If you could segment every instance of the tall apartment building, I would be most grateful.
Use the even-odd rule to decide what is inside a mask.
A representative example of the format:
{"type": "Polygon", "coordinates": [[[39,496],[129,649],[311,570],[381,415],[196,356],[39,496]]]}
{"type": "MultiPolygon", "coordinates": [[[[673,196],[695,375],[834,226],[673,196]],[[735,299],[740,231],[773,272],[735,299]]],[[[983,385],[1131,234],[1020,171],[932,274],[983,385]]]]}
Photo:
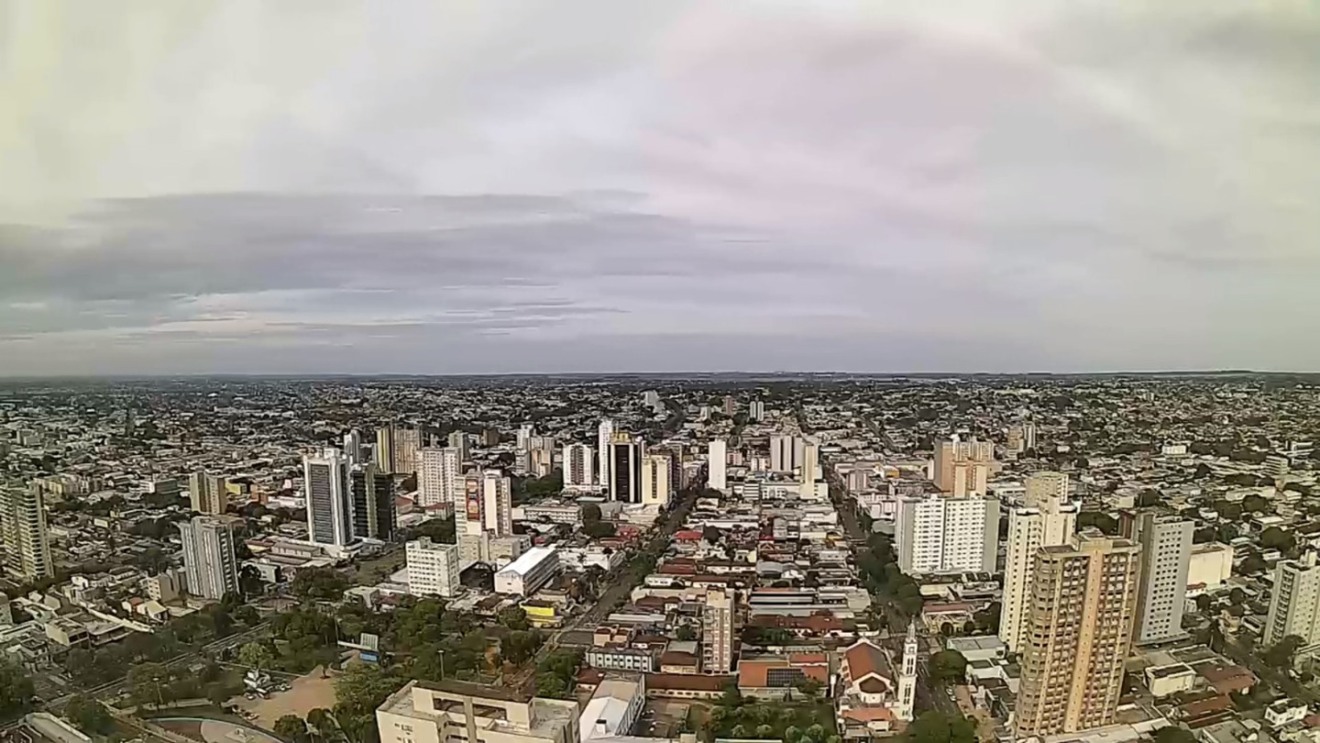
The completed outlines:
{"type": "Polygon", "coordinates": [[[1125,662],[1133,641],[1141,556],[1141,547],[1128,539],[1107,537],[1089,529],[1066,545],[1042,547],[1037,555],[1029,609],[1027,638],[1021,657],[1022,673],[1015,728],[1018,739],[1072,733],[1113,724],[1121,691],[1125,662]]]}
{"type": "Polygon", "coordinates": [[[363,450],[362,438],[361,434],[356,428],[343,435],[343,449],[345,456],[349,461],[351,466],[366,461],[363,450]]]}
{"type": "Polygon", "coordinates": [[[516,436],[516,447],[518,451],[528,451],[531,447],[531,440],[535,435],[535,426],[531,423],[525,423],[520,425],[519,429],[516,436]]]}
{"type": "Polygon", "coordinates": [[[710,441],[708,447],[708,487],[726,493],[728,489],[727,474],[727,462],[728,458],[727,445],[724,439],[717,438],[710,441]]]}
{"type": "Polygon", "coordinates": [[[770,436],[770,470],[777,472],[793,472],[801,465],[803,454],[804,443],[802,439],[791,435],[780,434],[770,436]]]}
{"type": "Polygon", "coordinates": [[[1274,584],[1269,611],[1264,629],[1262,646],[1267,647],[1275,645],[1290,635],[1295,635],[1303,639],[1303,648],[1320,643],[1320,562],[1315,551],[1309,549],[1297,560],[1280,561],[1276,566],[1274,584]]]}
{"type": "Polygon", "coordinates": [[[353,542],[351,511],[351,503],[348,490],[348,462],[338,449],[325,449],[320,455],[305,455],[304,460],[304,486],[306,498],[309,540],[314,543],[338,547],[343,547],[353,542]]]}
{"type": "Polygon", "coordinates": [[[803,442],[799,481],[804,485],[811,485],[822,478],[819,461],[819,443],[813,439],[809,439],[803,442]]]}
{"type": "Polygon", "coordinates": [[[352,532],[355,538],[362,539],[366,538],[387,541],[393,539],[397,526],[397,517],[394,502],[394,484],[392,475],[382,472],[373,464],[357,464],[351,466],[349,473],[349,487],[351,500],[352,532]]]}
{"type": "Polygon", "coordinates": [[[597,481],[602,487],[609,488],[611,484],[610,447],[614,434],[614,422],[608,418],[601,421],[598,428],[597,451],[599,457],[597,481]]]}
{"type": "Polygon", "coordinates": [[[457,430],[448,434],[447,441],[447,446],[459,451],[460,462],[467,462],[471,461],[469,438],[465,431],[457,430]]]}
{"type": "Polygon", "coordinates": [[[611,437],[608,447],[609,473],[609,500],[627,503],[641,503],[641,461],[644,444],[627,432],[615,432],[611,437]]]}
{"type": "Polygon", "coordinates": [[[1177,516],[1164,516],[1151,513],[1141,513],[1136,517],[1133,538],[1142,548],[1142,558],[1138,593],[1136,642],[1143,644],[1159,643],[1185,636],[1181,626],[1193,540],[1194,523],[1177,516]]]}
{"type": "Polygon", "coordinates": [[[998,500],[986,497],[953,497],[936,495],[899,498],[895,520],[895,545],[900,569],[911,575],[970,572],[995,572],[998,546],[998,528],[1000,509],[998,500]]]}
{"type": "Polygon", "coordinates": [[[417,504],[422,507],[427,508],[449,503],[457,511],[460,498],[459,487],[463,473],[461,450],[453,447],[426,447],[419,450],[417,458],[417,483],[418,487],[417,504]]]}
{"type": "Polygon", "coordinates": [[[458,593],[460,585],[459,547],[454,544],[435,543],[429,537],[407,542],[406,549],[406,558],[408,577],[409,594],[420,597],[431,596],[452,597],[458,593]]]}
{"type": "Polygon", "coordinates": [[[221,516],[196,516],[191,521],[177,524],[181,534],[182,550],[188,592],[194,596],[215,600],[223,599],[226,593],[240,593],[240,566],[235,552],[234,519],[221,516]]]}
{"type": "Polygon", "coordinates": [[[940,491],[960,497],[975,493],[981,495],[986,493],[990,469],[993,464],[994,447],[992,442],[972,440],[963,442],[955,436],[949,440],[937,442],[934,454],[933,479],[940,491]]]}
{"type": "Polygon", "coordinates": [[[1011,652],[1020,653],[1026,638],[1027,614],[1036,555],[1042,547],[1068,544],[1075,532],[1079,505],[1069,501],[1069,478],[1065,473],[1041,472],[1027,478],[1023,505],[1010,511],[1004,584],[999,636],[1011,652]]]}
{"type": "Polygon", "coordinates": [[[594,455],[591,447],[585,444],[575,443],[566,445],[562,449],[562,464],[563,480],[565,488],[579,488],[590,487],[594,481],[594,455]]]}
{"type": "Polygon", "coordinates": [[[13,488],[0,487],[0,544],[4,546],[6,570],[10,576],[21,581],[25,581],[54,576],[54,568],[49,545],[42,490],[37,487],[13,488]]]}
{"type": "Polygon", "coordinates": [[[763,420],[765,413],[765,405],[763,401],[758,400],[754,400],[749,403],[748,414],[749,420],[757,422],[763,420]]]}
{"type": "Polygon", "coordinates": [[[641,494],[641,504],[649,506],[667,507],[672,499],[672,483],[670,478],[671,468],[671,456],[666,453],[654,453],[644,455],[642,460],[640,484],[641,494]]]}
{"type": "Polygon", "coordinates": [[[513,534],[512,519],[512,493],[511,480],[500,469],[482,471],[482,523],[484,531],[489,532],[494,536],[503,537],[513,534]]]}
{"type": "Polygon", "coordinates": [[[391,473],[408,474],[416,472],[418,451],[422,448],[422,432],[416,428],[407,428],[390,425],[376,430],[376,463],[381,469],[391,473]]]}
{"type": "Polygon", "coordinates": [[[708,588],[702,615],[703,633],[702,637],[703,671],[709,674],[726,674],[731,672],[735,658],[733,644],[735,629],[735,609],[733,592],[728,589],[708,588]]]}
{"type": "Polygon", "coordinates": [[[190,506],[193,511],[202,514],[217,515],[225,513],[228,499],[227,480],[223,477],[210,475],[202,470],[191,474],[189,478],[189,486],[190,506]]]}

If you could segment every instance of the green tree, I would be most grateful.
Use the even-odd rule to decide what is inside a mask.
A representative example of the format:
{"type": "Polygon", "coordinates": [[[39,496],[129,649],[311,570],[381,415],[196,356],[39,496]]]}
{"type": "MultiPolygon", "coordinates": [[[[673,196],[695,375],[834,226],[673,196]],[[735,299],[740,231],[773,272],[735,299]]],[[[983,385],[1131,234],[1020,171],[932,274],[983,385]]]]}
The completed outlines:
{"type": "Polygon", "coordinates": [[[581,518],[585,524],[600,522],[602,518],[602,513],[599,505],[593,503],[589,503],[581,507],[581,518]]]}
{"type": "Polygon", "coordinates": [[[1260,555],[1255,553],[1252,553],[1247,555],[1239,565],[1239,569],[1242,574],[1250,574],[1262,572],[1268,569],[1268,565],[1260,555]]]}
{"type": "Polygon", "coordinates": [[[239,650],[238,657],[240,664],[257,669],[267,669],[274,662],[275,656],[267,645],[256,642],[250,642],[243,645],[239,650]]]}
{"type": "Polygon", "coordinates": [[[1283,551],[1289,551],[1295,546],[1295,539],[1291,534],[1276,526],[1271,526],[1262,531],[1259,537],[1259,542],[1261,546],[1267,549],[1277,549],[1283,551]]]}
{"type": "Polygon", "coordinates": [[[819,743],[823,743],[826,735],[825,727],[818,723],[808,727],[805,733],[806,736],[819,743]]]}
{"type": "Polygon", "coordinates": [[[94,699],[82,696],[72,698],[65,709],[65,717],[74,723],[76,727],[85,732],[102,735],[107,735],[114,731],[114,722],[104,706],[94,699]]]}
{"type": "Polygon", "coordinates": [[[676,636],[679,641],[691,641],[696,639],[696,634],[694,629],[688,625],[681,625],[676,632],[676,636]]]}
{"type": "Polygon", "coordinates": [[[725,707],[732,708],[738,707],[743,703],[743,698],[737,684],[733,682],[729,682],[724,687],[722,695],[720,699],[719,704],[725,707]]]}
{"type": "Polygon", "coordinates": [[[31,710],[34,696],[34,686],[32,681],[23,671],[20,667],[5,660],[0,660],[0,720],[7,720],[25,714],[31,710]]]}
{"type": "Polygon", "coordinates": [[[773,736],[774,728],[771,724],[759,724],[756,729],[756,737],[763,739],[769,739],[773,736]]]}
{"type": "Polygon", "coordinates": [[[741,724],[738,724],[733,727],[731,731],[731,736],[734,738],[747,738],[749,735],[747,727],[741,724]]]}
{"type": "Polygon", "coordinates": [[[274,732],[280,737],[288,741],[302,741],[307,739],[307,726],[303,719],[294,714],[287,714],[277,719],[274,725],[274,732]]]}
{"type": "Polygon", "coordinates": [[[343,592],[350,586],[347,578],[341,573],[330,568],[305,568],[298,571],[291,584],[291,591],[300,598],[330,601],[342,598],[343,592]]]}
{"type": "Polygon", "coordinates": [[[1186,729],[1173,725],[1169,725],[1158,730],[1154,737],[1155,743],[1196,743],[1197,739],[1195,735],[1186,729]]]}
{"type": "Polygon", "coordinates": [[[792,725],[785,728],[782,738],[785,743],[796,743],[801,738],[802,734],[801,729],[792,725]]]}
{"type": "Polygon", "coordinates": [[[964,678],[967,661],[961,653],[953,650],[943,650],[932,655],[930,659],[930,674],[932,679],[946,684],[960,682],[964,678]]]}
{"type": "Polygon", "coordinates": [[[1234,605],[1241,605],[1246,601],[1247,597],[1245,590],[1240,587],[1235,587],[1230,591],[1229,596],[1230,602],[1234,605]]]}
{"type": "Polygon", "coordinates": [[[515,606],[506,609],[500,612],[498,619],[501,624],[511,630],[519,630],[524,631],[530,628],[525,609],[515,606]]]}
{"type": "Polygon", "coordinates": [[[815,698],[821,691],[823,687],[822,683],[816,679],[803,677],[796,682],[795,688],[809,698],[815,698]]]}
{"type": "Polygon", "coordinates": [[[1291,668],[1297,651],[1305,644],[1303,638],[1295,635],[1288,635],[1279,642],[1266,650],[1262,656],[1262,660],[1269,666],[1281,670],[1291,668]]]}
{"type": "Polygon", "coordinates": [[[974,723],[960,715],[948,715],[935,711],[929,711],[920,715],[909,727],[906,733],[908,743],[976,743],[977,738],[974,723]]]}
{"type": "Polygon", "coordinates": [[[306,720],[316,737],[322,740],[328,739],[335,730],[335,723],[329,711],[323,708],[313,708],[307,714],[306,720]]]}

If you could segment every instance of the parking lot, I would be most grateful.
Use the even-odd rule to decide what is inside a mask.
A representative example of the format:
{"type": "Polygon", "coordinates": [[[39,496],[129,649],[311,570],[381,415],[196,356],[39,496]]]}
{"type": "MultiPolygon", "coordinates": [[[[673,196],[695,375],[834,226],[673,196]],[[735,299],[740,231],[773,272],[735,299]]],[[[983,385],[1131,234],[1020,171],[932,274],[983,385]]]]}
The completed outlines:
{"type": "Polygon", "coordinates": [[[337,673],[333,671],[324,679],[319,668],[303,676],[290,680],[290,690],[272,693],[268,699],[239,697],[233,701],[240,713],[257,724],[268,729],[273,729],[276,720],[285,715],[292,714],[304,718],[310,710],[317,708],[331,709],[336,701],[334,683],[337,673]]]}

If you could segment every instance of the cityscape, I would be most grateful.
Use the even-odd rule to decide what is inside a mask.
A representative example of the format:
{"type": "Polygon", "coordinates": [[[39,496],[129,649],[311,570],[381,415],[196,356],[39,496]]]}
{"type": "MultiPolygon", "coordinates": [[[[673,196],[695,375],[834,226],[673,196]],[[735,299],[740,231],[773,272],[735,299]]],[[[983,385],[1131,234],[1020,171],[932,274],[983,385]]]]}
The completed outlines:
{"type": "Polygon", "coordinates": [[[1,712],[17,740],[243,740],[409,743],[474,738],[490,743],[700,741],[987,743],[991,741],[1312,741],[1320,719],[1313,664],[1320,649],[1320,449],[1320,379],[1230,372],[1204,375],[980,376],[727,375],[506,378],[223,378],[11,381],[0,387],[0,518],[5,574],[0,604],[1,712]]]}

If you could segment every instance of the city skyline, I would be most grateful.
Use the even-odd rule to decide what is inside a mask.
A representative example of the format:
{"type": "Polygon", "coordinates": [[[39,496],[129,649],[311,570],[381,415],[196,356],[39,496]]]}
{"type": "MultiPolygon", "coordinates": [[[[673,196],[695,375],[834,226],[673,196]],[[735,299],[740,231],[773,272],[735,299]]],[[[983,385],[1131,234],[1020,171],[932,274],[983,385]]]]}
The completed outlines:
{"type": "Polygon", "coordinates": [[[80,7],[19,0],[7,5],[0,74],[0,262],[0,376],[91,374],[530,373],[762,370],[885,372],[1060,372],[1225,369],[1320,370],[1320,350],[1295,340],[1320,330],[1314,302],[1320,255],[1309,243],[1320,225],[1320,141],[1310,95],[1320,74],[1308,55],[1320,44],[1320,17],[1302,7],[1207,8],[1186,0],[1139,8],[1097,3],[967,3],[959,9],[898,5],[863,10],[851,4],[499,2],[470,7],[319,2],[312,11],[283,5],[80,7]]]}

